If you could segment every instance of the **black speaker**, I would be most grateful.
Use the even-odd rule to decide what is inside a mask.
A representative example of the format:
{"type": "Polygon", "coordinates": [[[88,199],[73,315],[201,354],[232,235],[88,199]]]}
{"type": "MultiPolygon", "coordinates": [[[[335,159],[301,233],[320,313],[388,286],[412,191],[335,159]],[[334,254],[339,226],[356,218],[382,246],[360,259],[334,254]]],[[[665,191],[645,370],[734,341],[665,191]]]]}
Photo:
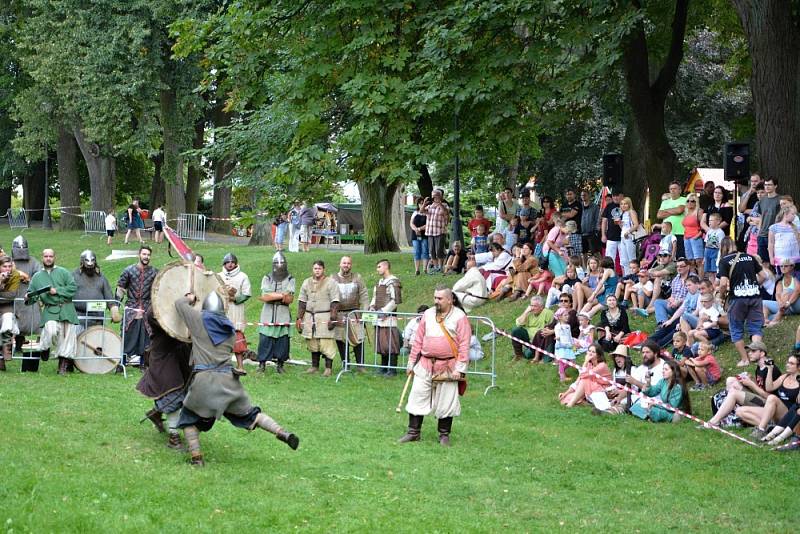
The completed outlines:
{"type": "Polygon", "coordinates": [[[604,186],[616,189],[621,189],[623,185],[623,155],[618,153],[612,153],[603,155],[603,184],[604,186]]]}
{"type": "Polygon", "coordinates": [[[749,144],[745,143],[726,143],[723,148],[723,159],[724,175],[725,179],[739,183],[748,183],[750,175],[750,157],[749,144]]]}

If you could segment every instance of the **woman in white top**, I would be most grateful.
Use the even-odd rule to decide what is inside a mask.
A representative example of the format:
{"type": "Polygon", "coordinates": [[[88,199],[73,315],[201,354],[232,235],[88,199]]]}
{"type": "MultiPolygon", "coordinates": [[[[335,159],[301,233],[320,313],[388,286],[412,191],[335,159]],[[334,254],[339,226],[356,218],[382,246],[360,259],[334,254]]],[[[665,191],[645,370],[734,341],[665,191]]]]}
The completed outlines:
{"type": "Polygon", "coordinates": [[[630,274],[630,262],[636,259],[636,250],[633,233],[640,228],[640,224],[637,213],[632,207],[632,200],[628,197],[624,197],[620,203],[621,217],[621,239],[619,247],[620,263],[626,276],[630,274]]]}

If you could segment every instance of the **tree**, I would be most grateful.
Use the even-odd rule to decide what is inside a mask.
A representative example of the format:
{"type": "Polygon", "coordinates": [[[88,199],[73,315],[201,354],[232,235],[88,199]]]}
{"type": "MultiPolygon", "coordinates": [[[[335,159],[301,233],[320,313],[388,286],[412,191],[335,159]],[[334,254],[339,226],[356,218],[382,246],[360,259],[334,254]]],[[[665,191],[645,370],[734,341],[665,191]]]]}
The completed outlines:
{"type": "Polygon", "coordinates": [[[754,104],[759,163],[762,175],[778,178],[782,191],[797,197],[800,193],[800,93],[800,3],[796,0],[732,0],[746,35],[752,65],[751,86],[754,104]]]}

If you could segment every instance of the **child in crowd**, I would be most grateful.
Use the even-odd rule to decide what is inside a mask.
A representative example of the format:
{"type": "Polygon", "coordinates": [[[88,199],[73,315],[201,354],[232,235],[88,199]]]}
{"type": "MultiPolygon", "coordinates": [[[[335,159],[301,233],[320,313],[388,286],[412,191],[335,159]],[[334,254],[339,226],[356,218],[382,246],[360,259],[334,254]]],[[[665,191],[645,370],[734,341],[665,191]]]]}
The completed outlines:
{"type": "Polygon", "coordinates": [[[578,256],[574,255],[569,257],[569,263],[575,267],[576,274],[579,280],[582,280],[585,276],[585,271],[582,264],[583,260],[583,256],[578,256]]]}
{"type": "Polygon", "coordinates": [[[577,223],[572,220],[566,222],[565,229],[568,235],[568,243],[567,247],[569,256],[582,256],[583,251],[582,246],[582,236],[577,230],[577,223]]]}
{"type": "Polygon", "coordinates": [[[538,272],[529,279],[529,286],[525,295],[526,297],[534,294],[542,296],[547,294],[552,284],[553,276],[551,272],[545,269],[539,269],[538,272]]]}
{"type": "Polygon", "coordinates": [[[595,327],[590,322],[590,317],[586,314],[580,312],[577,316],[579,327],[579,335],[575,342],[575,350],[576,354],[581,354],[586,352],[589,346],[593,344],[594,331],[595,327]]]}
{"type": "Polygon", "coordinates": [[[654,288],[653,282],[650,279],[648,272],[644,270],[640,270],[637,274],[637,282],[632,286],[630,294],[626,295],[626,299],[630,299],[633,307],[633,311],[646,318],[649,314],[647,309],[651,302],[654,288]]]}
{"type": "Polygon", "coordinates": [[[700,341],[710,342],[715,339],[719,338],[721,331],[718,323],[722,313],[722,311],[715,301],[714,296],[709,294],[700,296],[697,312],[698,321],[697,328],[690,330],[688,334],[689,343],[700,341]]]}
{"type": "Polygon", "coordinates": [[[721,376],[721,370],[717,361],[712,352],[712,345],[706,341],[701,341],[698,346],[698,357],[686,359],[686,364],[689,373],[695,382],[692,391],[701,391],[718,382],[721,376]]]}
{"type": "Polygon", "coordinates": [[[720,244],[725,236],[724,231],[720,228],[721,216],[719,213],[712,213],[708,218],[708,225],[704,227],[706,231],[705,240],[704,265],[704,270],[710,280],[715,280],[716,278],[720,244]]]}
{"type": "Polygon", "coordinates": [[[633,286],[638,282],[638,274],[640,270],[640,261],[635,259],[629,262],[629,274],[627,274],[622,277],[617,285],[616,292],[617,299],[624,305],[629,305],[631,301],[630,296],[633,290],[633,286]]]}
{"type": "Polygon", "coordinates": [[[572,336],[569,321],[569,310],[560,307],[556,312],[554,316],[558,322],[554,327],[555,347],[555,355],[560,358],[558,367],[559,377],[562,383],[566,381],[566,373],[567,363],[560,360],[567,360],[574,361],[576,357],[576,353],[574,349],[576,342],[572,336]]]}
{"type": "Polygon", "coordinates": [[[486,234],[486,228],[483,224],[479,224],[476,229],[476,234],[472,238],[472,253],[477,254],[489,252],[489,247],[488,238],[486,234]]]}
{"type": "Polygon", "coordinates": [[[664,354],[667,359],[672,359],[678,363],[681,374],[685,379],[688,374],[688,370],[686,363],[693,355],[688,345],[688,339],[685,333],[679,331],[672,335],[672,351],[664,354]]]}
{"type": "Polygon", "coordinates": [[[674,262],[677,246],[677,238],[672,233],[672,224],[668,221],[664,221],[660,226],[660,233],[662,237],[659,246],[659,254],[667,251],[670,255],[670,261],[674,262]]]}
{"type": "Polygon", "coordinates": [[[117,220],[115,212],[113,206],[108,212],[105,218],[105,228],[107,236],[107,245],[111,246],[114,235],[117,229],[117,220]]]}
{"type": "Polygon", "coordinates": [[[521,244],[532,241],[538,243],[540,240],[535,240],[532,236],[534,230],[534,226],[528,215],[523,212],[519,217],[519,224],[517,233],[518,237],[517,242],[521,244]]]}
{"type": "Polygon", "coordinates": [[[505,244],[506,248],[511,249],[517,243],[519,238],[520,224],[520,220],[518,216],[513,216],[510,221],[508,227],[502,231],[505,240],[505,244]]]}

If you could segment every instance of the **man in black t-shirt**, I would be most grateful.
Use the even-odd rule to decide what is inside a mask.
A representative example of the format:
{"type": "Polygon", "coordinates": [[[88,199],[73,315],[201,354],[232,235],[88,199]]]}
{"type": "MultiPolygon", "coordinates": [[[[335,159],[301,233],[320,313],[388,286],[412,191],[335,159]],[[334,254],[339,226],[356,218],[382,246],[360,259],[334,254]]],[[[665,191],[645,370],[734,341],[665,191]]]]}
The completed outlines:
{"type": "MultiPolygon", "coordinates": [[[[760,286],[764,278],[763,266],[750,254],[734,252],[726,255],[720,259],[718,274],[720,278],[719,291],[721,297],[728,296],[729,305],[728,312],[731,339],[734,343],[740,356],[740,360],[736,367],[744,367],[749,365],[748,357],[745,350],[744,329],[746,324],[752,342],[760,342],[762,338],[762,330],[764,322],[760,286]]],[[[724,238],[720,250],[730,250],[731,246],[729,238],[724,238]]]]}
{"type": "Polygon", "coordinates": [[[622,213],[620,209],[620,203],[624,196],[621,191],[616,191],[612,193],[611,201],[607,203],[602,213],[601,228],[601,240],[605,245],[605,255],[616,261],[616,258],[621,239],[621,235],[622,213]]]}
{"type": "Polygon", "coordinates": [[[575,189],[570,188],[565,191],[565,200],[561,206],[560,212],[565,223],[569,221],[575,221],[577,228],[577,233],[581,234],[581,222],[582,206],[580,200],[579,202],[575,189]]]}
{"type": "Polygon", "coordinates": [[[782,374],[778,366],[767,366],[767,347],[763,342],[755,341],[746,346],[749,361],[756,364],[755,376],[751,378],[746,372],[734,377],[728,377],[726,384],[726,395],[717,394],[713,400],[716,411],[715,415],[708,421],[708,425],[718,425],[726,417],[735,410],[737,416],[741,416],[742,412],[747,417],[748,408],[758,408],[763,407],[769,394],[765,388],[767,375],[771,372],[774,381],[782,374]]]}

